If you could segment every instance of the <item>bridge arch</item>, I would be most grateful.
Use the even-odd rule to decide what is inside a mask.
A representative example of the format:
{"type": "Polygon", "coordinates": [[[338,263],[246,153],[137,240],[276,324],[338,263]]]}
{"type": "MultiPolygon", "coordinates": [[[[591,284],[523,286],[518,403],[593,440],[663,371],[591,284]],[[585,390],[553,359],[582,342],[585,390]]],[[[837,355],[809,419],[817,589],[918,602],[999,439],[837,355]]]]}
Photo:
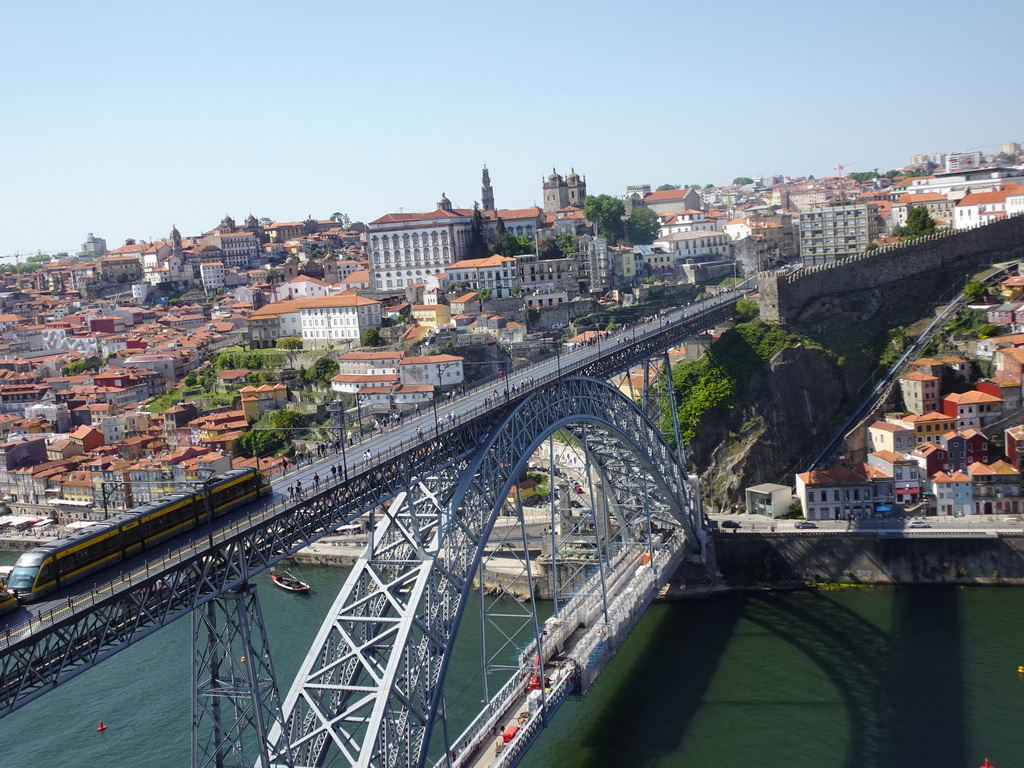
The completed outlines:
{"type": "MultiPolygon", "coordinates": [[[[592,559],[599,567],[592,581],[604,589],[604,574],[611,560],[652,544],[655,529],[672,525],[682,529],[688,551],[701,555],[705,542],[696,494],[675,454],[643,412],[609,383],[586,377],[568,377],[516,403],[473,449],[426,476],[408,478],[406,489],[391,501],[375,530],[370,548],[351,573],[285,701],[285,734],[298,766],[322,766],[330,753],[340,753],[341,764],[422,766],[427,760],[433,726],[443,707],[444,682],[457,633],[499,517],[508,510],[508,495],[537,449],[557,431],[566,434],[584,452],[595,543],[592,559]]],[[[550,554],[552,568],[557,568],[560,550],[553,503],[550,554]]],[[[524,534],[523,549],[530,573],[529,551],[524,534]]],[[[531,600],[534,628],[540,626],[531,600]]],[[[540,631],[533,643],[539,655],[540,631]]]]}

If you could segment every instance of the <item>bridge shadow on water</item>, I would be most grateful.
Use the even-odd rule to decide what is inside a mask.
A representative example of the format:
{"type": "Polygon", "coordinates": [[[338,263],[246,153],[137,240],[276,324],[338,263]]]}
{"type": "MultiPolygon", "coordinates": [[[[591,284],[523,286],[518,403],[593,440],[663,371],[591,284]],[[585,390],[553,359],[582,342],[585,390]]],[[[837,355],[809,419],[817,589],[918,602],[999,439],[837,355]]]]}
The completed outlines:
{"type": "MultiPolygon", "coordinates": [[[[891,609],[879,626],[825,591],[785,595],[757,594],[672,606],[658,619],[635,659],[617,659],[604,683],[612,686],[599,694],[603,703],[597,715],[582,725],[575,741],[582,749],[560,761],[561,766],[678,766],[689,731],[700,721],[702,733],[695,738],[705,738],[710,702],[709,691],[735,632],[749,633],[752,624],[768,645],[782,643],[819,670],[836,701],[816,701],[821,694],[808,691],[806,701],[793,694],[793,684],[785,683],[777,701],[764,681],[773,671],[757,668],[756,694],[729,705],[802,712],[777,739],[807,753],[786,761],[793,766],[828,765],[849,768],[893,768],[909,766],[970,766],[964,722],[963,671],[960,661],[960,617],[955,588],[908,588],[862,598],[884,600],[891,609]],[[844,720],[819,730],[813,713],[820,708],[819,718],[844,720]],[[824,743],[828,729],[845,735],[846,742],[824,743]]],[[[731,749],[729,744],[773,736],[746,734],[741,714],[732,725],[715,729],[728,737],[716,750],[715,766],[772,765],[766,753],[757,761],[757,743],[731,749]]],[[[623,655],[633,656],[627,644],[623,655]]]]}

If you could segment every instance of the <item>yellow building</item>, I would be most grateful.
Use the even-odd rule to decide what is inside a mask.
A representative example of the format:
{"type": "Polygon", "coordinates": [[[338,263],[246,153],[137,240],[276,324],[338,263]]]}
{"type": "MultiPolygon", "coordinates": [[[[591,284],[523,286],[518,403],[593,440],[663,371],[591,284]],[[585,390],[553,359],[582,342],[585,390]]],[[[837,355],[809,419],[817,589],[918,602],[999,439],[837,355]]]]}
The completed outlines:
{"type": "Polygon", "coordinates": [[[450,322],[450,307],[442,304],[435,305],[413,305],[411,311],[413,320],[420,325],[433,329],[441,327],[447,327],[450,322]]]}
{"type": "Polygon", "coordinates": [[[247,422],[252,423],[258,420],[268,412],[286,407],[288,398],[287,387],[283,384],[274,384],[276,385],[247,386],[240,389],[241,401],[242,408],[247,422]]]}

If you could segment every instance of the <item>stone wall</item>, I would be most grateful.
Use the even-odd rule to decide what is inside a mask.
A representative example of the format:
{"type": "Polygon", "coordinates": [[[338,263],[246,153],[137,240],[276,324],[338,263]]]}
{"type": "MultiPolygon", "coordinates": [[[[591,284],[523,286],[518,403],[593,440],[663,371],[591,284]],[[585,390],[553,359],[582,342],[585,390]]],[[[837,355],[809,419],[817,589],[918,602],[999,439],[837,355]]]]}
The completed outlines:
{"type": "MultiPolygon", "coordinates": [[[[907,244],[888,246],[820,266],[801,268],[789,273],[762,273],[758,277],[762,318],[769,321],[811,324],[844,309],[842,298],[870,290],[871,297],[864,309],[872,312],[896,305],[908,294],[963,285],[966,276],[981,266],[1002,261],[1018,260],[1024,257],[1024,216],[1016,216],[973,229],[932,235],[907,244]]],[[[862,293],[856,302],[862,306],[866,301],[862,293]]]]}
{"type": "Polygon", "coordinates": [[[885,537],[872,532],[839,535],[824,533],[787,534],[715,533],[714,544],[717,566],[727,579],[747,583],[783,583],[797,581],[850,583],[936,584],[940,583],[1024,585],[1024,533],[1013,533],[991,536],[975,533],[959,537],[919,535],[885,537]]]}

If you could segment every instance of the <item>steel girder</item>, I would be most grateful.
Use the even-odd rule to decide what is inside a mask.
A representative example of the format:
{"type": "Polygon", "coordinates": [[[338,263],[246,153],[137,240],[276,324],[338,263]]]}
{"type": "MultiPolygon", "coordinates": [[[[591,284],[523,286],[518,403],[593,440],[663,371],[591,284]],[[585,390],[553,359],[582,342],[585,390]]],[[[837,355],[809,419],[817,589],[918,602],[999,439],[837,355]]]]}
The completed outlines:
{"type": "MultiPolygon", "coordinates": [[[[239,589],[225,592],[192,613],[193,680],[192,725],[193,735],[191,765],[195,768],[257,768],[270,766],[270,728],[282,722],[282,711],[256,587],[246,582],[239,589]]],[[[286,745],[282,745],[286,761],[290,760],[286,745]]]]}
{"type": "Polygon", "coordinates": [[[322,766],[330,755],[334,764],[357,766],[422,766],[426,761],[432,726],[440,707],[444,676],[465,604],[501,505],[535,449],[556,430],[569,429],[581,440],[613,495],[612,503],[623,538],[635,531],[652,503],[655,516],[682,526],[692,553],[701,553],[705,543],[692,488],[674,453],[642,411],[609,384],[591,378],[575,377],[561,380],[521,401],[471,450],[436,471],[409,474],[405,489],[396,496],[373,533],[370,545],[353,570],[285,700],[286,735],[297,766],[322,766]]]}

